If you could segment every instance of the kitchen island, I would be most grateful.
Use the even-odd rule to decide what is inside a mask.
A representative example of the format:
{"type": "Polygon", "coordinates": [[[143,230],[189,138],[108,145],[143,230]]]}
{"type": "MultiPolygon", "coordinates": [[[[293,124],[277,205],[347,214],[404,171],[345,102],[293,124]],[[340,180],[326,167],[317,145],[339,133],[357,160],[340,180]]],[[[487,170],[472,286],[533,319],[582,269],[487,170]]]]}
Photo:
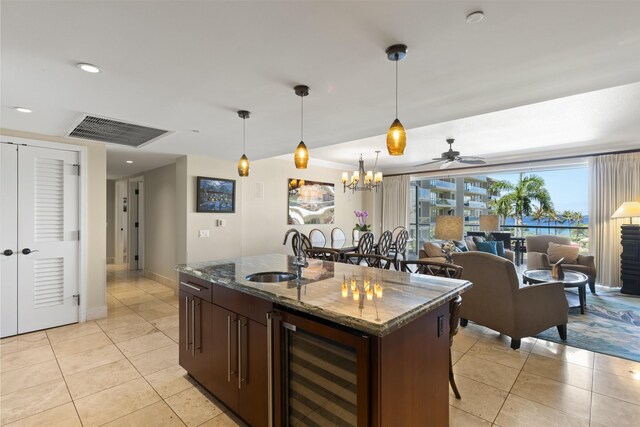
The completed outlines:
{"type": "Polygon", "coordinates": [[[177,266],[180,276],[180,363],[191,375],[228,407],[251,425],[355,425],[359,426],[448,425],[449,301],[470,287],[470,282],[309,259],[309,265],[301,270],[301,276],[285,282],[271,283],[248,281],[247,276],[262,272],[298,272],[290,255],[270,254],[177,266]]]}

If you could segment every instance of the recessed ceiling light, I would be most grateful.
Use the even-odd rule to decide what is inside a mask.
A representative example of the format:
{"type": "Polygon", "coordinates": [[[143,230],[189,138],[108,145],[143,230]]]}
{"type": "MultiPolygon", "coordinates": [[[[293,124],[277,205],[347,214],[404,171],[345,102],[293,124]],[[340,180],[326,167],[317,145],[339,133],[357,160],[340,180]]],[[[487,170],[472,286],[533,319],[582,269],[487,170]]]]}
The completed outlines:
{"type": "Polygon", "coordinates": [[[14,107],[15,110],[19,112],[26,113],[31,113],[32,111],[33,110],[23,107],[14,107]]]}
{"type": "Polygon", "coordinates": [[[483,20],[484,18],[484,13],[481,11],[475,11],[468,15],[466,18],[467,23],[474,24],[472,23],[477,23],[483,20]]]}
{"type": "Polygon", "coordinates": [[[127,160],[126,163],[128,164],[132,164],[135,163],[131,160],[127,160]]]}
{"type": "Polygon", "coordinates": [[[79,63],[78,62],[77,67],[86,72],[93,73],[100,73],[102,70],[96,66],[88,63],[79,63]]]}

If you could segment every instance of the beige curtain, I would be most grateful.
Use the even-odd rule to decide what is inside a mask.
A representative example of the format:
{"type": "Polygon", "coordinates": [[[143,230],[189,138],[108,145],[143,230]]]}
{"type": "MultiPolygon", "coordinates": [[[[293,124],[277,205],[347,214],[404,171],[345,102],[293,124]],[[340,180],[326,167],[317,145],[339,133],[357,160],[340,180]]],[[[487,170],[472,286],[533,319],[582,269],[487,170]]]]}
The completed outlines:
{"type": "Polygon", "coordinates": [[[392,230],[398,226],[408,227],[409,197],[409,186],[410,178],[407,174],[401,176],[385,177],[383,181],[382,208],[382,222],[383,230],[392,230]]]}
{"type": "Polygon", "coordinates": [[[602,156],[591,159],[589,165],[590,175],[589,222],[590,249],[595,258],[597,273],[597,280],[601,285],[613,287],[620,287],[620,256],[622,249],[620,243],[620,226],[629,220],[611,219],[611,216],[624,201],[640,201],[640,153],[628,153],[602,156]]]}

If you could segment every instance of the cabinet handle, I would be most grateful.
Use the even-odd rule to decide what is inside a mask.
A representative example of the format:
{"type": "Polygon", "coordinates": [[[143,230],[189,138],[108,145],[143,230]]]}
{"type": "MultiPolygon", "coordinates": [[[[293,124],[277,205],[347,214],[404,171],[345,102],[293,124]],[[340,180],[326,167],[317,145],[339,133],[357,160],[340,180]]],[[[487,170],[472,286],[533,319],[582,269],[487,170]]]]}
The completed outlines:
{"type": "Polygon", "coordinates": [[[188,297],[189,296],[185,297],[185,350],[188,351],[189,349],[189,312],[188,297]]]}
{"type": "Polygon", "coordinates": [[[268,379],[267,383],[268,389],[268,427],[273,427],[273,371],[272,344],[272,334],[273,328],[272,321],[272,313],[268,312],[270,313],[266,313],[267,323],[267,371],[268,379]]]}
{"type": "Polygon", "coordinates": [[[228,382],[231,382],[231,375],[236,373],[237,372],[231,370],[231,326],[232,320],[230,315],[227,315],[227,363],[228,367],[227,372],[227,376],[228,382]]]}
{"type": "Polygon", "coordinates": [[[191,330],[192,338],[192,356],[195,356],[195,299],[191,299],[191,320],[192,326],[191,330]]]}
{"type": "Polygon", "coordinates": [[[182,282],[180,282],[180,284],[192,289],[199,292],[203,289],[202,288],[195,286],[192,285],[188,283],[182,282]]]}
{"type": "Polygon", "coordinates": [[[238,388],[241,389],[242,381],[242,328],[241,323],[242,325],[242,320],[241,318],[237,320],[238,350],[238,388]]]}

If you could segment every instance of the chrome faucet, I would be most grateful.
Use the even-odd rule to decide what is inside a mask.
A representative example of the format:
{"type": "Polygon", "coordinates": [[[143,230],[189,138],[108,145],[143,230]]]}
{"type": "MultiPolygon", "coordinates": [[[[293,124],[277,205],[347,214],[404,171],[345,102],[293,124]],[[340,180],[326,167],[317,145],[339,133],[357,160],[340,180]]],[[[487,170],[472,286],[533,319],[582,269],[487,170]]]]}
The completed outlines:
{"type": "MultiPolygon", "coordinates": [[[[288,237],[291,233],[296,233],[298,238],[297,245],[297,254],[293,263],[294,266],[301,267],[307,267],[307,262],[306,253],[302,249],[302,236],[299,230],[292,228],[286,232],[284,239],[283,245],[286,245],[288,237]]],[[[300,271],[298,275],[300,276],[300,271]]]]}

